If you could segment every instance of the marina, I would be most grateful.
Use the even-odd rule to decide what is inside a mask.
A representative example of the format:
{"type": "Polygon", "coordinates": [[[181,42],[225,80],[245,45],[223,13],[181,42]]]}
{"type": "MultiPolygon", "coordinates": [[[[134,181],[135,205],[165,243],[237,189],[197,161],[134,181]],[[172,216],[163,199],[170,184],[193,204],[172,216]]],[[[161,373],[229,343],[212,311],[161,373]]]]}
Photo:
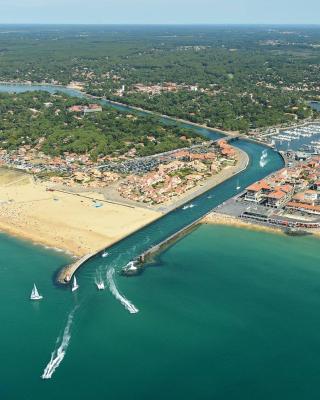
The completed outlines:
{"type": "Polygon", "coordinates": [[[283,130],[278,131],[278,133],[270,137],[270,144],[274,146],[277,150],[286,151],[292,150],[295,151],[305,151],[309,152],[313,154],[320,154],[320,123],[315,122],[313,123],[309,123],[303,126],[291,128],[283,130]]]}

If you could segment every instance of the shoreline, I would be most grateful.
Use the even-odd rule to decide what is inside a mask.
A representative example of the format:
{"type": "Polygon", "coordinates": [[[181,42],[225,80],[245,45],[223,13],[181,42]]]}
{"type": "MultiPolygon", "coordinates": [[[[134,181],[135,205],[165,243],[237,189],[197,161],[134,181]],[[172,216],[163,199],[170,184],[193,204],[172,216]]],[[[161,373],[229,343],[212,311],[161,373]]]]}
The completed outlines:
{"type": "Polygon", "coordinates": [[[64,254],[70,258],[74,258],[79,257],[67,248],[53,246],[53,244],[49,241],[47,241],[36,236],[26,232],[22,234],[20,230],[11,226],[0,221],[0,233],[7,236],[27,243],[32,245],[41,247],[47,250],[55,251],[55,252],[64,254]]]}
{"type": "Polygon", "coordinates": [[[220,225],[229,226],[236,228],[242,228],[250,230],[260,231],[284,235],[284,230],[278,227],[269,226],[261,224],[249,222],[233,216],[231,216],[214,211],[205,216],[202,220],[200,224],[220,225]]]}
{"type": "MultiPolygon", "coordinates": [[[[263,223],[259,223],[241,219],[241,218],[213,211],[204,217],[200,223],[202,224],[221,225],[228,226],[232,227],[271,233],[273,234],[286,235],[285,229],[278,226],[263,223]]],[[[318,229],[310,230],[312,229],[305,229],[304,231],[310,236],[320,239],[320,230],[318,229]]]]}

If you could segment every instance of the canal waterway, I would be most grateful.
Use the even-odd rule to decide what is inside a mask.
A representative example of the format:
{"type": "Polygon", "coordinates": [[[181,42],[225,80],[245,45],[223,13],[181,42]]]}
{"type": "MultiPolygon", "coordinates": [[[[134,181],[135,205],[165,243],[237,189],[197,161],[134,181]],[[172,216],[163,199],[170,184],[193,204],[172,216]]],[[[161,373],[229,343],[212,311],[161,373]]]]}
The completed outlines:
{"type": "MultiPolygon", "coordinates": [[[[312,238],[295,238],[223,227],[202,226],[165,251],[139,277],[127,278],[117,275],[119,269],[136,256],[192,222],[237,193],[238,180],[242,188],[282,167],[283,161],[279,154],[256,143],[239,140],[233,143],[248,154],[250,161],[246,170],[192,201],[194,207],[186,209],[179,208],[111,247],[107,258],[97,257],[80,270],[77,276],[80,287],[74,294],[67,288],[56,287],[53,282],[56,271],[71,260],[64,254],[1,235],[0,240],[0,311],[3,323],[0,334],[2,359],[0,389],[0,399],[84,399],[95,397],[119,400],[134,399],[213,399],[284,399],[317,398],[320,366],[318,330],[320,323],[318,315],[320,278],[317,267],[319,260],[317,240],[312,238]],[[27,299],[35,279],[44,297],[42,302],[32,303],[27,299]],[[93,281],[100,273],[111,290],[97,292],[93,281]]],[[[0,91],[48,90],[57,91],[55,87],[41,86],[37,87],[2,85],[0,91]]],[[[200,127],[202,134],[215,139],[220,135],[200,127]]],[[[58,88],[72,95],[80,96],[79,92],[58,88]]]]}

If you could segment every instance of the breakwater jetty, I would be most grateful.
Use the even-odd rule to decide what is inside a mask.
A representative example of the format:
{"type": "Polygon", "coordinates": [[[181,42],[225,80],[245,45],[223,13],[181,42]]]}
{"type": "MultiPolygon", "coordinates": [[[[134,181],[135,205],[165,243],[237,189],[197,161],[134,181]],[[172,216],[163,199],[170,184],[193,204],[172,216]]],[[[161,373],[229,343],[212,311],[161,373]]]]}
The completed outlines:
{"type": "Polygon", "coordinates": [[[88,254],[78,259],[77,261],[62,268],[58,273],[56,280],[59,284],[65,285],[67,284],[71,281],[72,277],[77,270],[84,264],[91,259],[97,255],[97,254],[101,251],[88,254]]]}
{"type": "Polygon", "coordinates": [[[188,225],[179,230],[159,243],[153,246],[141,254],[137,259],[138,264],[138,268],[141,268],[143,264],[151,260],[157,254],[178,241],[200,225],[202,220],[213,211],[210,210],[209,212],[199,218],[188,225]]]}

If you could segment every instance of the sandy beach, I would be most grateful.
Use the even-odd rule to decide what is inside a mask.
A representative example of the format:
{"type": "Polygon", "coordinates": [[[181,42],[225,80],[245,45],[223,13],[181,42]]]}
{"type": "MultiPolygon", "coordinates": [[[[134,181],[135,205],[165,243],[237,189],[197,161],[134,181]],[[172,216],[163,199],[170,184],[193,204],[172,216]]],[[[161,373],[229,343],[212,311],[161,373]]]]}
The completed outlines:
{"type": "Polygon", "coordinates": [[[236,227],[268,232],[280,234],[283,234],[283,232],[280,228],[269,226],[257,224],[250,222],[245,221],[235,217],[215,212],[212,212],[205,217],[202,221],[202,223],[206,224],[223,225],[236,227]]]}
{"type": "MultiPolygon", "coordinates": [[[[268,232],[278,234],[285,234],[283,229],[275,226],[268,225],[264,225],[252,222],[246,221],[236,217],[230,216],[225,214],[221,214],[216,212],[212,212],[205,217],[200,223],[206,224],[223,225],[236,227],[248,229],[252,230],[268,232]]],[[[320,229],[305,229],[304,231],[308,232],[311,235],[315,237],[320,239],[320,229]]]]}
{"type": "MultiPolygon", "coordinates": [[[[0,173],[0,231],[44,245],[61,249],[71,253],[77,256],[81,256],[100,249],[117,241],[161,216],[161,213],[143,208],[122,206],[117,204],[103,203],[101,207],[95,207],[95,203],[90,199],[64,193],[46,191],[47,185],[41,182],[35,182],[32,176],[3,169],[0,173]]],[[[103,200],[103,196],[96,193],[86,193],[86,196],[103,200]]]]}

